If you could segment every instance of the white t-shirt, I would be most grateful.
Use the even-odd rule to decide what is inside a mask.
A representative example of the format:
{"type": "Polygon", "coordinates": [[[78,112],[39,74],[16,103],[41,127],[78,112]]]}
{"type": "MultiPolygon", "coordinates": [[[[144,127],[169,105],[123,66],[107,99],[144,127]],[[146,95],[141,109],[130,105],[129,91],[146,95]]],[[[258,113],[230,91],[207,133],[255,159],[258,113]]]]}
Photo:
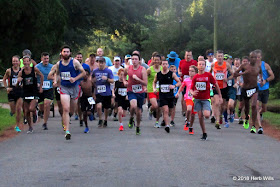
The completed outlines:
{"type": "Polygon", "coordinates": [[[207,58],[206,63],[205,72],[210,72],[212,63],[216,62],[217,61],[214,57],[213,62],[209,62],[207,58]]]}

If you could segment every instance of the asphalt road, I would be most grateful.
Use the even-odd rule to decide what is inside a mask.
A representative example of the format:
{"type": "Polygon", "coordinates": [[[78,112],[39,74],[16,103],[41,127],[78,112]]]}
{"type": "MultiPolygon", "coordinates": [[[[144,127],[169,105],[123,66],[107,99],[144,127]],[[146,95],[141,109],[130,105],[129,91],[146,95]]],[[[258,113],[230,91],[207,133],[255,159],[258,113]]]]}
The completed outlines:
{"type": "Polygon", "coordinates": [[[129,129],[127,125],[128,117],[125,118],[125,129],[122,133],[118,131],[118,122],[114,122],[111,117],[106,128],[97,129],[97,120],[90,122],[90,134],[83,134],[84,128],[79,126],[78,122],[72,119],[71,130],[72,137],[70,141],[66,141],[60,122],[60,117],[50,118],[48,124],[49,130],[45,131],[41,128],[42,122],[35,125],[33,134],[22,133],[14,138],[0,143],[0,186],[122,186],[244,186],[280,186],[280,145],[278,141],[264,135],[251,134],[235,121],[228,129],[218,130],[206,119],[206,126],[208,133],[208,141],[200,141],[201,131],[197,118],[194,127],[195,135],[189,135],[183,128],[184,117],[177,111],[176,127],[172,127],[169,135],[162,128],[158,129],[153,128],[154,122],[148,119],[145,106],[144,111],[141,132],[141,136],[135,136],[135,129],[129,129]],[[265,180],[265,176],[271,177],[269,181],[265,180]]]}

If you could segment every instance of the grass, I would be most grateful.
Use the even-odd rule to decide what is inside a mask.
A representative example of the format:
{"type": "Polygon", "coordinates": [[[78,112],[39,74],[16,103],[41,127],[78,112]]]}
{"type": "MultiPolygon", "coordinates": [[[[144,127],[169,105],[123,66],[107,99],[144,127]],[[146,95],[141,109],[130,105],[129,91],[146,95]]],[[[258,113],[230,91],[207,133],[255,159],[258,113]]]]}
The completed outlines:
{"type": "Polygon", "coordinates": [[[268,120],[270,124],[278,128],[279,130],[280,128],[280,114],[269,112],[268,111],[263,114],[263,118],[264,120],[268,120]]]}
{"type": "Polygon", "coordinates": [[[6,90],[1,88],[0,91],[0,103],[8,103],[8,99],[6,90]]]}
{"type": "Polygon", "coordinates": [[[269,99],[268,102],[267,106],[280,106],[280,99],[269,99]]]}
{"type": "Polygon", "coordinates": [[[0,108],[0,134],[5,130],[10,127],[14,125],[16,123],[14,115],[12,118],[10,115],[10,110],[8,109],[3,109],[1,106],[0,108]]]}

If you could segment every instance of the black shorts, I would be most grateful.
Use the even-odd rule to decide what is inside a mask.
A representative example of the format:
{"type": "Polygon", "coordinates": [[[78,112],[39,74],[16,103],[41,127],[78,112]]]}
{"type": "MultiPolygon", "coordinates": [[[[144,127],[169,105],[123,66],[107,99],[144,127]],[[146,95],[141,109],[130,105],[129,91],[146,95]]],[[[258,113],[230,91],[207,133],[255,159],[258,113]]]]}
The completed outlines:
{"type": "MultiPolygon", "coordinates": [[[[229,100],[228,89],[228,87],[222,89],[220,89],[223,100],[224,98],[227,102],[229,100]]],[[[217,93],[216,89],[213,89],[213,91],[214,95],[218,95],[218,91],[217,93]]]]}
{"type": "Polygon", "coordinates": [[[53,92],[53,88],[47,90],[43,90],[43,92],[41,93],[39,93],[39,98],[38,103],[44,102],[45,99],[52,100],[53,100],[54,97],[53,92]]]}
{"type": "Polygon", "coordinates": [[[258,101],[262,102],[263,104],[267,104],[269,96],[269,89],[265,90],[259,90],[258,93],[258,101]]]}
{"type": "Polygon", "coordinates": [[[112,96],[102,96],[99,94],[97,94],[96,97],[96,104],[101,103],[102,103],[102,107],[105,109],[107,109],[111,108],[111,100],[112,96]]]}
{"type": "Polygon", "coordinates": [[[81,99],[80,100],[81,110],[82,112],[89,111],[93,112],[95,104],[94,106],[94,104],[90,104],[88,100],[88,98],[92,97],[90,96],[91,97],[83,96],[79,98],[81,99]]]}
{"type": "Polygon", "coordinates": [[[57,101],[60,101],[60,89],[61,88],[57,87],[55,88],[54,89],[55,97],[57,101]]]}
{"type": "Polygon", "coordinates": [[[11,102],[16,102],[19,98],[23,98],[23,94],[22,90],[15,90],[11,91],[8,95],[8,101],[11,102]]]}
{"type": "Polygon", "coordinates": [[[116,102],[118,105],[118,107],[122,107],[123,110],[128,110],[128,109],[130,105],[129,100],[122,99],[118,98],[116,98],[116,102]]]}
{"type": "Polygon", "coordinates": [[[249,100],[254,94],[258,92],[258,87],[253,88],[247,89],[241,88],[241,94],[244,100],[246,99],[249,100]]]}
{"type": "Polygon", "coordinates": [[[162,106],[168,105],[169,108],[173,108],[174,106],[174,98],[164,98],[160,99],[160,100],[159,104],[160,102],[160,107],[164,107],[162,106]]]}

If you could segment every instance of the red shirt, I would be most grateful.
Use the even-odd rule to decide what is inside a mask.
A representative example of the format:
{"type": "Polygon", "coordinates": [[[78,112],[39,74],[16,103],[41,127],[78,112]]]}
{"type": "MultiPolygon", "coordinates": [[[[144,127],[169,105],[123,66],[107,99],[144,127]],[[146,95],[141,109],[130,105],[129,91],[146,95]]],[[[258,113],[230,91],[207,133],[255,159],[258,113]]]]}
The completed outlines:
{"type": "Polygon", "coordinates": [[[184,59],[180,61],[179,66],[180,69],[182,73],[182,76],[183,80],[188,77],[184,77],[185,75],[189,76],[189,68],[192,64],[193,65],[197,66],[197,61],[192,59],[191,61],[187,61],[184,59]]]}
{"type": "Polygon", "coordinates": [[[194,92],[194,90],[198,90],[199,91],[196,96],[192,96],[196,99],[201,99],[203,100],[210,99],[210,83],[212,84],[216,84],[216,80],[214,78],[211,73],[207,72],[206,72],[202,74],[197,74],[193,77],[192,82],[191,88],[194,92]]]}

